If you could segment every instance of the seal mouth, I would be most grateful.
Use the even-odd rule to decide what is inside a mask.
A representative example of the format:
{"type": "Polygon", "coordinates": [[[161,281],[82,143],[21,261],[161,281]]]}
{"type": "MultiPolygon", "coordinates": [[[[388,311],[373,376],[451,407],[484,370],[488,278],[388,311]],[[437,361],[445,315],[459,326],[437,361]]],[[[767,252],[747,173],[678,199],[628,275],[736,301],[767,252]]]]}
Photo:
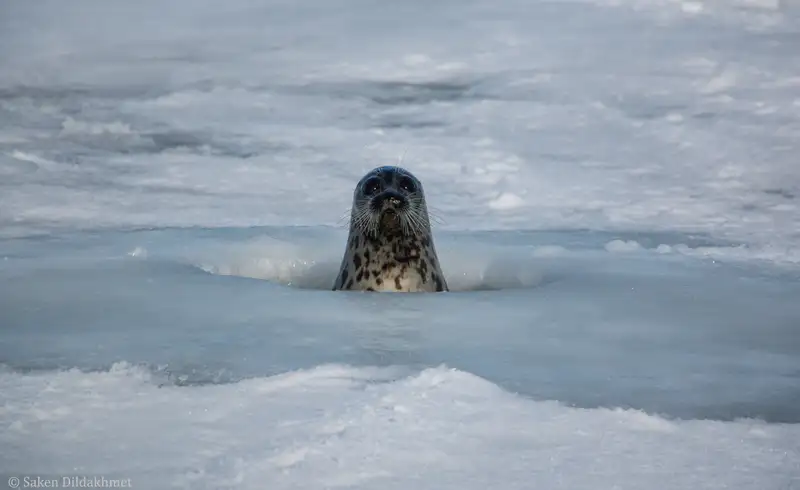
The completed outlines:
{"type": "Polygon", "coordinates": [[[408,214],[410,210],[410,204],[407,198],[394,190],[389,189],[384,192],[370,199],[368,204],[372,222],[374,223],[375,231],[388,236],[395,236],[408,234],[408,214]]]}
{"type": "Polygon", "coordinates": [[[384,231],[395,230],[400,228],[400,218],[397,210],[393,208],[389,208],[382,211],[380,215],[380,223],[381,227],[384,231]]]}

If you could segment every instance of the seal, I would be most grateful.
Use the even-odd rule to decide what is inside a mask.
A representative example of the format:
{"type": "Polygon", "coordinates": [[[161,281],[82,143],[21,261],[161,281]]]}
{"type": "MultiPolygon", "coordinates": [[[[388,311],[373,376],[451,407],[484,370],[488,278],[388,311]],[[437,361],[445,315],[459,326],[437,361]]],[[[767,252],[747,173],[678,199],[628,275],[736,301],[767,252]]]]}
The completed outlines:
{"type": "Polygon", "coordinates": [[[365,175],[355,187],[350,215],[349,235],[338,275],[332,290],[350,290],[396,292],[436,292],[449,291],[435,250],[425,196],[421,182],[407,170],[396,166],[382,166],[374,169],[365,175]]]}

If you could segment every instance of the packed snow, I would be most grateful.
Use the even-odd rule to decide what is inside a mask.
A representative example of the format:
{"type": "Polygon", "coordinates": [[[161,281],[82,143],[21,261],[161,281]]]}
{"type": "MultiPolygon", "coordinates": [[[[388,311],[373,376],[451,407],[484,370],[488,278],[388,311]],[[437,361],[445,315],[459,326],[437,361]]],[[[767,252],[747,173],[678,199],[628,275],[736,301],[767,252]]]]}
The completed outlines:
{"type": "Polygon", "coordinates": [[[79,475],[130,478],[134,488],[673,489],[800,490],[800,56],[800,3],[794,0],[624,0],[383,2],[372,0],[227,2],[191,1],[9,0],[0,5],[0,486],[10,477],[79,475]],[[402,164],[423,181],[433,218],[436,245],[451,292],[431,296],[330,292],[344,248],[352,188],[365,171],[384,164],[402,164]]]}

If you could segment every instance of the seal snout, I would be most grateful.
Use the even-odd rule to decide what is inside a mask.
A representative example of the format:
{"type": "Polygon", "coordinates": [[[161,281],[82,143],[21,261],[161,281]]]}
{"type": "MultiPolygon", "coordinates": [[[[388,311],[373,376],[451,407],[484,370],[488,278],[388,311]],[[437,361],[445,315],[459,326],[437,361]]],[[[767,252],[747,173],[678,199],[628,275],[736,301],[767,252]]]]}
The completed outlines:
{"type": "Polygon", "coordinates": [[[408,201],[406,197],[395,191],[391,190],[388,190],[374,197],[372,201],[372,208],[375,212],[396,214],[406,209],[408,205],[408,201]]]}

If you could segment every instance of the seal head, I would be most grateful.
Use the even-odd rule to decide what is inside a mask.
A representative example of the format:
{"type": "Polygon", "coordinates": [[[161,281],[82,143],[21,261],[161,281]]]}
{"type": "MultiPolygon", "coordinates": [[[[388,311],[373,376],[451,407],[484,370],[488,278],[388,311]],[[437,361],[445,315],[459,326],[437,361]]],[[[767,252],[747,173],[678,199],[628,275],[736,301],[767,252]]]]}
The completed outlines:
{"type": "Polygon", "coordinates": [[[394,166],[383,166],[372,170],[359,181],[354,190],[347,247],[333,289],[379,291],[421,292],[426,291],[447,291],[447,285],[441,270],[433,242],[425,196],[421,182],[407,170],[394,166]]]}

